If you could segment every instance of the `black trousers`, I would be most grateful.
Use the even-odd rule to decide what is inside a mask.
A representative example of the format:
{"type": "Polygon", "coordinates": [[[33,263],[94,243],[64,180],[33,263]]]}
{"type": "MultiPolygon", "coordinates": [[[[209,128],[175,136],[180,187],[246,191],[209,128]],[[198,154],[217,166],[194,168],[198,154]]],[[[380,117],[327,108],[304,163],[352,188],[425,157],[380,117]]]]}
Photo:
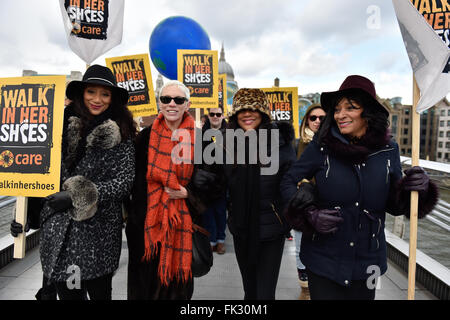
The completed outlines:
{"type": "Polygon", "coordinates": [[[58,296],[60,300],[87,300],[87,293],[90,300],[112,300],[112,281],[113,273],[94,279],[90,280],[85,280],[81,281],[81,289],[69,289],[66,282],[56,282],[56,289],[58,296]]]}
{"type": "Polygon", "coordinates": [[[308,280],[308,284],[311,300],[375,300],[375,289],[369,289],[365,280],[352,280],[351,285],[347,287],[339,284],[327,278],[318,275],[312,272],[307,269],[308,280]]]}
{"type": "Polygon", "coordinates": [[[244,300],[274,300],[284,246],[285,236],[282,235],[275,240],[271,241],[260,242],[259,247],[257,263],[255,267],[250,267],[248,264],[248,255],[246,251],[246,241],[233,235],[233,237],[235,252],[242,278],[245,295],[244,300]]]}

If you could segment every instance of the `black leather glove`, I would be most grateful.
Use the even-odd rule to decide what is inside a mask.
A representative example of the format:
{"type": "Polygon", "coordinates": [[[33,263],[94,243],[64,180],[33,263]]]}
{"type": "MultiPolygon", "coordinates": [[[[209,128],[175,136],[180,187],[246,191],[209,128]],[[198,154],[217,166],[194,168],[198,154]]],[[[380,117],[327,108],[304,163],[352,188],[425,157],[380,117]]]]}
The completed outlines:
{"type": "Polygon", "coordinates": [[[10,232],[13,237],[17,237],[18,235],[19,234],[25,232],[23,231],[28,232],[30,228],[28,223],[26,223],[25,228],[25,230],[24,231],[23,225],[13,220],[10,227],[10,232]]]}
{"type": "Polygon", "coordinates": [[[316,231],[320,233],[325,234],[331,233],[337,231],[337,225],[343,221],[340,211],[336,209],[319,209],[314,206],[311,206],[305,209],[306,217],[308,221],[316,231]]]}
{"type": "Polygon", "coordinates": [[[421,166],[415,166],[411,168],[404,171],[405,175],[406,175],[403,179],[403,189],[406,191],[417,191],[426,194],[428,190],[429,186],[429,178],[427,174],[421,166]]]}
{"type": "Polygon", "coordinates": [[[296,192],[291,200],[289,205],[290,205],[292,209],[299,210],[301,210],[311,205],[315,202],[316,202],[317,198],[315,187],[311,182],[303,182],[298,188],[297,192],[296,192]]]}
{"type": "Polygon", "coordinates": [[[216,183],[218,176],[215,174],[202,169],[199,169],[195,171],[193,176],[192,181],[195,187],[200,190],[207,190],[212,187],[214,183],[216,183]]]}
{"type": "Polygon", "coordinates": [[[48,205],[56,212],[61,212],[66,210],[72,207],[72,200],[68,191],[61,191],[48,196],[44,199],[46,200],[48,205]]]}

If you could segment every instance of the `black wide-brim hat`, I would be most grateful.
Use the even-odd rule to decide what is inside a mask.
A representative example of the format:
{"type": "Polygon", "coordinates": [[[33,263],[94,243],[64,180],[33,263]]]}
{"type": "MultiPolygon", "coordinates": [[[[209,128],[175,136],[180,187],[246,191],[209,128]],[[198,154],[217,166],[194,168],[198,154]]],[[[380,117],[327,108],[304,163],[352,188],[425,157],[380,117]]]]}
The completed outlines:
{"type": "Polygon", "coordinates": [[[365,95],[371,99],[374,106],[378,107],[382,111],[389,117],[389,110],[385,106],[378,102],[376,95],[375,87],[372,81],[362,76],[356,75],[352,75],[347,77],[341,85],[338,91],[328,92],[323,92],[320,99],[322,107],[327,113],[335,107],[335,105],[332,105],[338,97],[341,97],[351,93],[359,93],[365,95]]]}
{"type": "Polygon", "coordinates": [[[82,81],[74,80],[70,82],[67,86],[66,91],[66,95],[68,99],[73,100],[74,96],[82,94],[84,89],[88,84],[105,86],[111,88],[112,91],[114,91],[119,100],[121,105],[127,104],[129,96],[128,90],[118,87],[116,80],[112,72],[109,68],[99,65],[93,65],[88,68],[83,76],[82,81]]]}

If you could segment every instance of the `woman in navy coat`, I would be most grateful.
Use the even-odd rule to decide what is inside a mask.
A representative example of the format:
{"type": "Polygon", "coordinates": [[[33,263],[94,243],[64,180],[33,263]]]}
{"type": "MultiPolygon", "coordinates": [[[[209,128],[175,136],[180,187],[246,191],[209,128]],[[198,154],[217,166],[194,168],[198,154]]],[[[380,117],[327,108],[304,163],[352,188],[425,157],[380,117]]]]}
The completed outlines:
{"type": "Polygon", "coordinates": [[[387,268],[386,243],[384,231],[385,212],[395,215],[409,214],[410,190],[419,191],[419,218],[431,211],[437,201],[437,187],[431,182],[421,167],[414,167],[405,171],[405,177],[402,176],[398,145],[392,140],[388,130],[388,112],[376,99],[375,87],[369,79],[357,75],[347,77],[338,91],[321,93],[321,104],[327,114],[318,133],[283,179],[281,188],[284,195],[290,202],[286,216],[293,226],[303,231],[301,247],[301,259],[307,269],[311,299],[375,299],[375,286],[373,278],[383,274],[387,268]],[[297,183],[303,179],[312,179],[314,176],[316,183],[314,190],[310,185],[303,185],[297,190],[297,183]],[[310,195],[304,190],[311,190],[315,196],[310,195]]]}

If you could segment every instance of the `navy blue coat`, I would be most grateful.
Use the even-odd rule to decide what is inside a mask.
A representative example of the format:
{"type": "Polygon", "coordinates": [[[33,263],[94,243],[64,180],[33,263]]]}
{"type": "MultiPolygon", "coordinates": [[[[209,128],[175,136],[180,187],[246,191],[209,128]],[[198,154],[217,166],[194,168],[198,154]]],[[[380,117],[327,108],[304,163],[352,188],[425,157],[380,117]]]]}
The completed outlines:
{"type": "MultiPolygon", "coordinates": [[[[385,213],[387,209],[389,197],[393,191],[391,185],[395,185],[402,176],[398,145],[391,140],[381,148],[370,153],[362,163],[356,164],[332,154],[326,145],[320,146],[315,138],[307,147],[300,158],[293,164],[281,183],[281,189],[287,200],[292,198],[296,191],[297,182],[304,178],[309,179],[315,178],[318,192],[320,208],[331,208],[340,207],[344,221],[338,226],[338,230],[333,234],[318,234],[306,235],[302,237],[300,258],[310,271],[337,282],[342,285],[350,285],[352,280],[364,280],[373,274],[373,269],[367,269],[371,266],[378,266],[381,275],[387,270],[386,243],[384,231],[385,221],[385,213]]],[[[332,130],[332,135],[342,143],[348,145],[348,141],[336,130],[332,130]]]]}

